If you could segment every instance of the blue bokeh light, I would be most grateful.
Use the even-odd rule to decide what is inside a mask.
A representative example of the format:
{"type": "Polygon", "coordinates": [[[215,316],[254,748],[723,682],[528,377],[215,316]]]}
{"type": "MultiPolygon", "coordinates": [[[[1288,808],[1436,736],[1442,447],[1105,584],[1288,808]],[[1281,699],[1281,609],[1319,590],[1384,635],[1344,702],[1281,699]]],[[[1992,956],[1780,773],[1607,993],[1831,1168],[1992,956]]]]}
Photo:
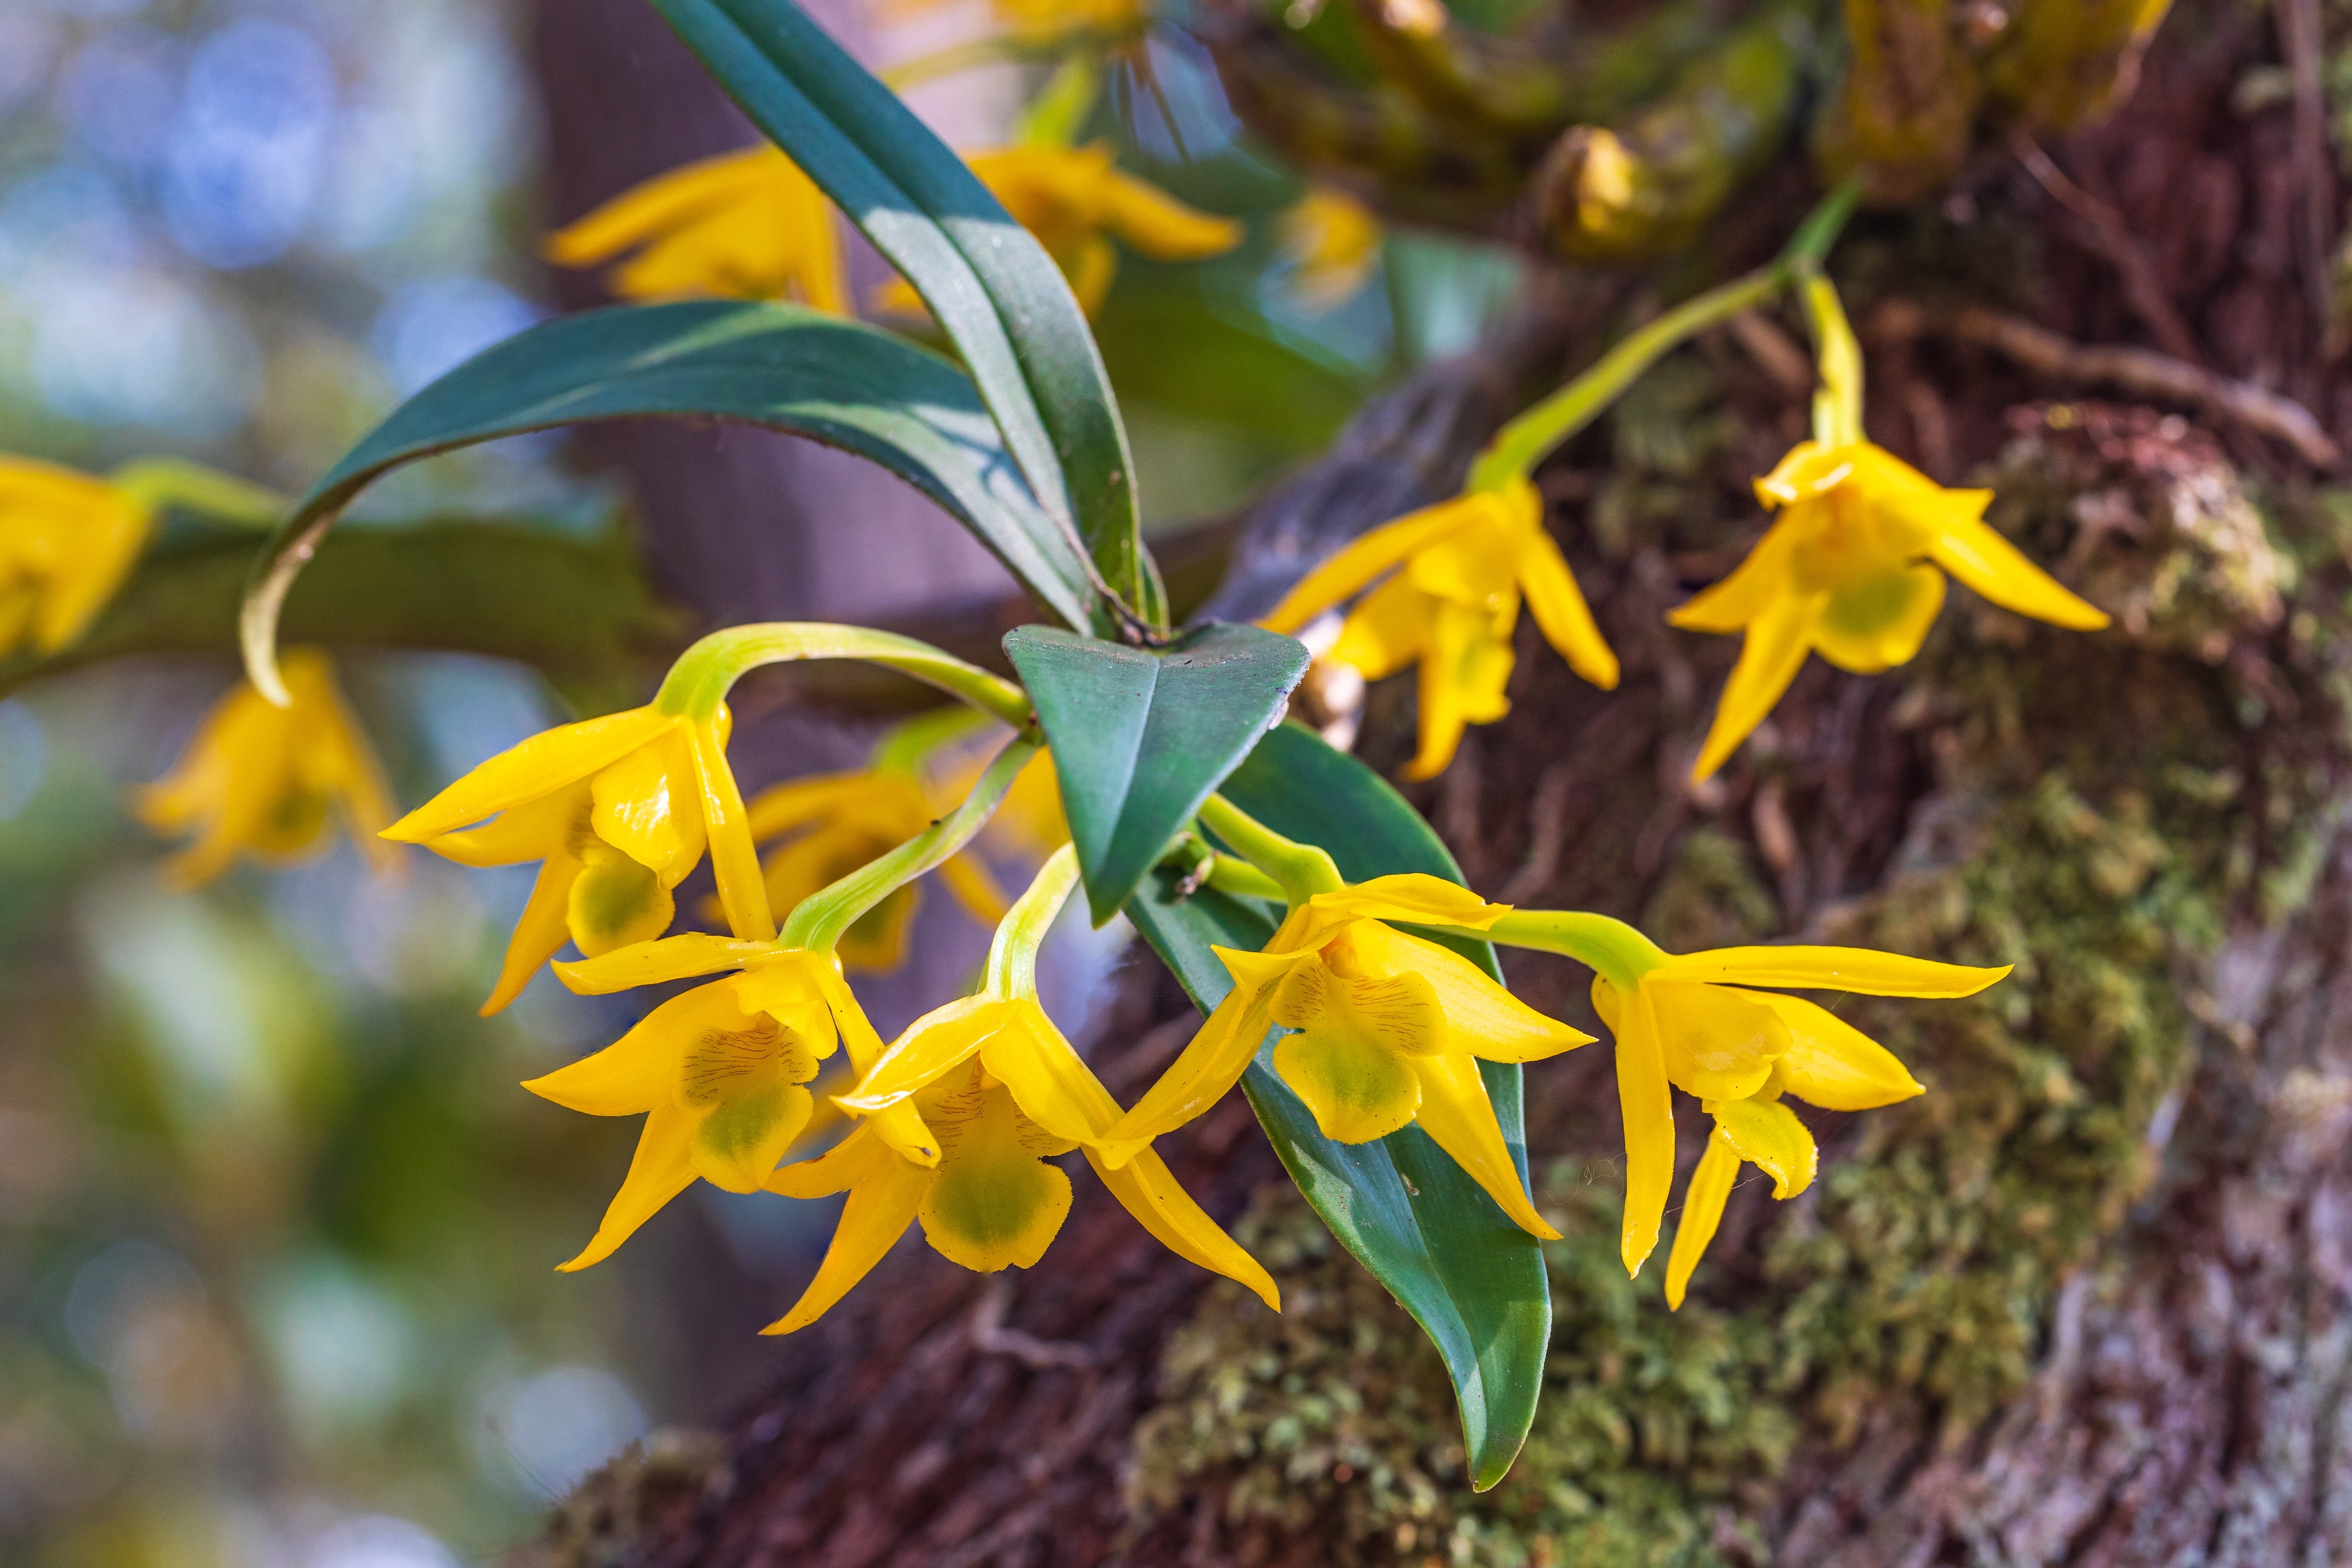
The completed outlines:
{"type": "Polygon", "coordinates": [[[302,233],[315,206],[338,96],[332,62],[311,34],[279,22],[242,19],[208,37],[195,50],[171,141],[163,190],[163,224],[174,242],[193,258],[224,270],[256,266],[280,257],[302,233]]]}

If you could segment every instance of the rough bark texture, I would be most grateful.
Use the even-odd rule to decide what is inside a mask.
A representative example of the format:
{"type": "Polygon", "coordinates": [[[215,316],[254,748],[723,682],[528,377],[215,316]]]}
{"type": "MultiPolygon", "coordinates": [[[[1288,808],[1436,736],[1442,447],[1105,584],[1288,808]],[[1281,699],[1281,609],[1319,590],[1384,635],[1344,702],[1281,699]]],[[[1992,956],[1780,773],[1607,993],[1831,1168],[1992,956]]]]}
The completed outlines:
{"type": "MultiPolygon", "coordinates": [[[[2147,408],[2111,360],[2026,363],[1985,336],[1940,336],[1969,307],[2026,318],[2075,344],[2138,344],[2298,400],[2337,441],[2352,436],[2352,385],[2329,357],[2324,225],[2336,181],[2298,147],[2292,106],[2241,114],[2231,95],[2283,47],[2266,12],[2183,1],[2119,115],[2049,150],[2060,177],[2009,153],[1979,159],[1939,209],[1860,225],[1836,267],[1873,347],[1871,434],[1941,479],[1996,484],[1995,521],[2119,617],[2097,638],[2029,625],[1955,594],[1919,660],[1868,679],[1813,665],[1720,782],[1694,792],[1681,783],[1735,645],[1666,629],[1662,612],[1738,560],[1761,524],[1739,487],[1803,433],[1803,362],[1768,321],[1702,342],[1663,366],[1542,476],[1556,527],[1627,671],[1615,694],[1583,688],[1524,629],[1510,717],[1474,736],[1421,801],[1489,896],[1637,916],[1670,948],[1797,934],[2020,967],[1976,1004],[1856,1004],[1849,1015],[1909,1060],[1931,1093],[1865,1117],[1818,1117],[1824,1179],[1785,1207],[1744,1186],[1680,1314],[1614,1263],[1617,1131],[1605,1045],[1530,1070],[1530,1144],[1566,1239],[1550,1249],[1559,1322],[1544,1409],[1514,1476],[1482,1499],[1465,1490],[1444,1383],[1411,1325],[1290,1196],[1238,1100],[1172,1140],[1171,1164],[1276,1272],[1289,1310],[1279,1320],[1157,1248],[1090,1183],[1040,1269],[981,1279],[909,1245],[786,1354],[784,1373],[712,1442],[662,1446],[589,1483],[528,1556],[540,1563],[729,1568],[756,1564],[1214,1563],[2317,1564],[2352,1560],[2352,859],[2344,700],[2352,509],[2245,400],[2147,408]]],[[[1493,356],[1427,376],[1365,416],[1328,464],[1273,497],[1245,542],[1231,603],[1244,612],[1326,542],[1442,491],[1509,404],[1508,387],[1596,342],[1606,297],[1563,287],[1493,356]]],[[[1142,959],[1097,1054],[1115,1090],[1131,1095],[1181,1044],[1192,1016],[1142,959]]],[[[1410,748],[1410,689],[1372,692],[1360,752],[1385,766],[1410,748]]],[[[1591,1026],[1572,965],[1525,960],[1511,977],[1534,1004],[1591,1026]]],[[[1738,213],[1726,227],[1726,268],[1770,247],[1775,222],[1738,213]]]]}

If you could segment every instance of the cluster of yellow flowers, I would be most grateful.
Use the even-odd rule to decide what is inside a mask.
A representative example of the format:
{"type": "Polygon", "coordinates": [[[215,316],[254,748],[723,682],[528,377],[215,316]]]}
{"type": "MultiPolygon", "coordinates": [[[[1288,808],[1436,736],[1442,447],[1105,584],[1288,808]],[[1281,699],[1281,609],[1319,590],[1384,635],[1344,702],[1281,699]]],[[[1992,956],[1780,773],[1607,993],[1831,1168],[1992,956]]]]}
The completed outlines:
{"type": "MultiPolygon", "coordinates": [[[[570,935],[586,957],[553,966],[565,985],[587,994],[719,974],[659,1005],[614,1045],[524,1087],[583,1113],[646,1117],[635,1158],[595,1236],[564,1269],[597,1263],[698,1178],[730,1191],[812,1197],[847,1193],[848,1204],[815,1280],[769,1332],[803,1328],[844,1296],[913,1223],[941,1255],[982,1272],[1039,1261],[1072,1203],[1068,1177],[1047,1160],[1077,1150],[1139,1223],[1181,1257],[1241,1282],[1278,1309],[1276,1283],[1181,1187],[1152,1146],[1223,1098],[1274,1029],[1273,1067],[1333,1141],[1360,1144],[1418,1124],[1528,1234],[1556,1237],[1518,1176],[1476,1061],[1538,1062],[1591,1038],[1534,1010],[1458,953],[1401,925],[1570,953],[1596,968],[1595,1005],[1616,1037],[1629,1152],[1623,1260],[1637,1271],[1655,1244],[1675,1164],[1670,1084],[1699,1098],[1716,1123],[1668,1272],[1677,1305],[1744,1159],[1766,1169],[1785,1198],[1812,1179],[1814,1145],[1781,1095],[1843,1110],[1885,1104],[1921,1091],[1893,1056],[1816,1005],[1754,987],[1822,988],[1917,996],[1966,996],[2005,974],[1843,948],[1769,947],[1671,957],[1621,923],[1597,916],[1516,910],[1417,873],[1344,885],[1322,851],[1283,838],[1213,795],[1199,823],[1225,845],[1211,880],[1287,901],[1287,913],[1262,952],[1215,949],[1235,984],[1184,1051],[1131,1108],[1112,1097],[1040,1005],[1037,951],[1076,881],[1076,852],[1065,840],[1001,918],[980,984],[881,1041],[844,974],[852,952],[898,945],[914,879],[956,861],[1025,780],[1021,834],[1037,836],[1051,773],[1034,742],[1015,739],[942,817],[887,742],[877,769],[785,785],[746,812],[724,759],[724,705],[699,721],[670,704],[677,677],[652,706],[545,732],[487,762],[385,832],[468,863],[545,857],[494,1007],[570,935]],[[672,889],[709,849],[732,935],[668,934],[672,889]],[[835,1052],[846,1052],[849,1083],[830,1100],[849,1130],[825,1152],[792,1161],[818,1109],[808,1086],[835,1052]],[[752,872],[755,836],[801,826],[807,853],[752,872]],[[778,932],[769,893],[796,895],[778,932]],[[865,923],[893,906],[887,940],[865,923]]],[[[982,901],[969,867],[960,896],[982,901]]]]}

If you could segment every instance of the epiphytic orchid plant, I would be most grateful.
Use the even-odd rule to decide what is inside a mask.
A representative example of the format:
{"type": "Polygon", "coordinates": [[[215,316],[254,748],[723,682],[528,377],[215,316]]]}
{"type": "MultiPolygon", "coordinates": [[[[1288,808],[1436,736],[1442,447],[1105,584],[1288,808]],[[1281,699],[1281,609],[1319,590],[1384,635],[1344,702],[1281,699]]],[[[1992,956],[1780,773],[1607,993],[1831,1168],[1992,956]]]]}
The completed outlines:
{"type": "MultiPolygon", "coordinates": [[[[1055,137],[1054,104],[1031,116],[1035,144],[961,160],[788,0],[654,0],[772,145],[666,176],[557,236],[551,254],[579,265],[626,256],[615,286],[641,301],[548,322],[494,347],[409,399],[291,508],[260,554],[241,612],[248,679],[147,805],[157,826],[197,834],[188,877],[315,843],[329,818],[473,866],[537,862],[539,877],[485,1012],[505,1006],[546,963],[584,994],[697,979],[612,1045],[526,1087],[571,1110],[644,1121],[604,1223],[563,1268],[593,1266],[694,1182],[791,1200],[848,1194],[817,1280],[769,1330],[793,1332],[841,1301],[909,1226],[965,1268],[1045,1267],[1073,1188],[1055,1157],[1076,1152],[1155,1238],[1279,1308],[1279,1283],[1186,1194],[1154,1147],[1239,1086],[1308,1199],[1341,1242],[1427,1330],[1454,1378],[1474,1484],[1498,1481],[1529,1428],[1544,1366],[1550,1306],[1521,1116],[1522,1068],[1593,1042],[1513,996],[1493,958],[1496,943],[1561,952],[1586,964],[1614,1048],[1626,1145],[1622,1261],[1641,1270],[1673,1194],[1679,1089],[1711,1124],[1665,1270],[1677,1306],[1746,1163],[1790,1198],[1814,1179],[1815,1143],[1786,1100],[1856,1111],[1924,1092],[1893,1055],[1790,988],[1957,998],[2007,973],[1835,947],[1759,947],[1677,955],[1601,915],[1516,910],[1469,892],[1437,837],[1379,776],[1283,716],[1310,657],[1291,633],[1340,615],[1327,657],[1374,676],[1418,667],[1421,739],[1414,776],[1445,768],[1466,726],[1500,716],[1521,605],[1573,669],[1605,689],[1619,667],[1545,521],[1531,471],[1675,343],[1769,298],[1793,291],[1812,322],[1822,374],[1811,436],[1757,487],[1778,518],[1745,565],[1675,613],[1675,625],[1746,638],[1694,772],[1704,779],[1769,712],[1809,652],[1865,672],[1913,657],[1953,575],[1995,603],[2071,627],[2105,622],[1982,523],[1985,493],[1940,489],[1863,437],[1860,354],[1822,267],[1854,197],[1833,192],[1770,264],[1664,313],[1500,432],[1456,499],[1381,527],[1314,571],[1260,625],[1177,625],[1141,531],[1132,457],[1087,316],[1124,245],[1160,258],[1212,255],[1237,233],[1055,137]],[[908,637],[842,625],[754,624],[716,629],[686,651],[646,705],[560,727],[491,758],[397,821],[322,657],[278,649],[289,593],[342,510],[379,475],[426,455],[557,425],[650,416],[738,421],[803,434],[885,466],[966,526],[1024,584],[1043,619],[1004,638],[1013,680],[908,637]],[[730,688],[761,665],[860,660],[927,682],[961,710],[894,732],[867,771],[744,800],[729,762],[730,688]],[[1123,914],[1175,972],[1206,1021],[1159,1080],[1122,1105],[1045,1013],[1034,977],[1044,931],[1076,891],[1099,926],[1123,914]],[[964,904],[1001,922],[979,984],[884,1042],[844,973],[898,952],[918,880],[937,870],[964,904]],[[887,258],[956,358],[847,316],[835,213],[887,258]],[[1011,900],[966,854],[990,822],[1017,822],[1043,867],[1011,900]],[[680,931],[676,889],[707,857],[718,886],[710,931],[680,931]],[[947,752],[989,731],[1011,735],[977,772],[945,765],[947,752]],[[817,1119],[848,1125],[829,1151],[802,1158],[817,1119]]],[[[248,522],[279,505],[228,479],[162,464],[101,479],[25,465],[0,471],[0,644],[66,647],[121,584],[162,506],[192,500],[248,522]]],[[[1337,266],[1370,245],[1354,219],[1300,253],[1337,266]]]]}

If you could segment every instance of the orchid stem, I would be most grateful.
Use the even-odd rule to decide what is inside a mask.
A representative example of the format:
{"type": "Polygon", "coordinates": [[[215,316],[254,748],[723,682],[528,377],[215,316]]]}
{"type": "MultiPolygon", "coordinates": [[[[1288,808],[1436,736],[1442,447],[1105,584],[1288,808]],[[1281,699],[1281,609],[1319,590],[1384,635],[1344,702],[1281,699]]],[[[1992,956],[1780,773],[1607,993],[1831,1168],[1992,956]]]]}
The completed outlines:
{"type": "Polygon", "coordinates": [[[1634,927],[1614,918],[1582,911],[1513,910],[1483,931],[1472,933],[1497,944],[1559,953],[1588,965],[1622,991],[1637,985],[1642,975],[1670,956],[1634,927]]]}
{"type": "Polygon", "coordinates": [[[1227,894],[1273,900],[1285,900],[1287,896],[1281,883],[1247,861],[1228,854],[1213,854],[1202,884],[1227,894]]]}
{"type": "Polygon", "coordinates": [[[852,926],[895,891],[940,866],[968,845],[997,808],[1016,775],[1040,748],[1034,740],[1016,737],[992,761],[961,807],[928,829],[805,899],[791,911],[777,940],[781,947],[830,951],[852,926]]]}
{"type": "Polygon", "coordinates": [[[1200,809],[1200,821],[1238,854],[1266,874],[1294,909],[1316,894],[1339,891],[1345,884],[1329,855],[1320,847],[1294,841],[1262,825],[1220,795],[1211,795],[1200,809]]]}
{"type": "Polygon", "coordinates": [[[1814,275],[1859,198],[1859,185],[1849,180],[1826,197],[1797,229],[1786,249],[1769,264],[1696,296],[1628,335],[1581,374],[1506,425],[1473,465],[1465,489],[1470,492],[1500,490],[1528,476],[1555,448],[1587,426],[1660,357],[1689,338],[1765,300],[1801,278],[1814,275]]]}
{"type": "Polygon", "coordinates": [[[1078,879],[1075,845],[1066,844],[1045,862],[1031,885],[999,923],[988,956],[983,984],[988,994],[1009,999],[1036,996],[1035,969],[1038,952],[1078,879]]]}
{"type": "Polygon", "coordinates": [[[727,628],[702,637],[677,658],[654,700],[654,707],[667,713],[707,716],[717,709],[735,682],[751,670],[770,664],[805,659],[859,658],[908,674],[1019,729],[1029,725],[1033,714],[1025,693],[1011,682],[914,638],[861,627],[821,623],[753,623],[727,628]]]}

